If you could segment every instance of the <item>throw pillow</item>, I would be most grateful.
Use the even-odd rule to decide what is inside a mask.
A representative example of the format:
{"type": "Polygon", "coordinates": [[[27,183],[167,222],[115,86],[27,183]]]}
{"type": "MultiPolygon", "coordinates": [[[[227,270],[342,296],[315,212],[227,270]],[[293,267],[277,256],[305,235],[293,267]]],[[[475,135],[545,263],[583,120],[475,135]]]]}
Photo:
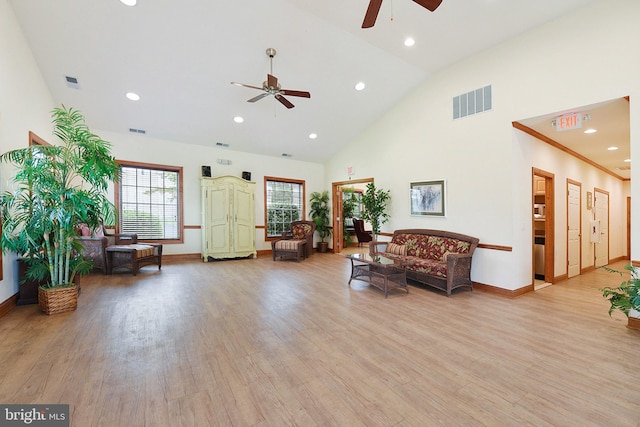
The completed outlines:
{"type": "Polygon", "coordinates": [[[87,225],[83,223],[79,225],[80,231],[81,236],[87,237],[91,236],[91,231],[87,225]]]}
{"type": "Polygon", "coordinates": [[[393,243],[388,243],[386,250],[387,253],[398,255],[406,255],[406,249],[405,245],[401,245],[393,243]]]}

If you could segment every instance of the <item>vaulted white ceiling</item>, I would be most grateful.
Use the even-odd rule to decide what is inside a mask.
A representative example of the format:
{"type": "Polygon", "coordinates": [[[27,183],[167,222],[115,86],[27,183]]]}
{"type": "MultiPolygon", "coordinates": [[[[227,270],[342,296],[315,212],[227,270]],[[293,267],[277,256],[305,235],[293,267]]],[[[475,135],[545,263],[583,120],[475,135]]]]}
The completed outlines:
{"type": "Polygon", "coordinates": [[[587,4],[593,0],[445,0],[433,14],[410,0],[384,0],[376,25],[369,30],[360,28],[369,0],[138,0],[137,6],[127,7],[118,0],[9,0],[56,103],[76,107],[84,113],[92,129],[126,133],[132,128],[147,131],[140,138],[150,137],[202,145],[228,144],[230,149],[274,156],[289,153],[296,159],[323,162],[370,125],[434,71],[587,4]],[[265,49],[276,48],[273,70],[283,88],[311,91],[311,99],[288,97],[297,107],[288,110],[270,96],[255,103],[245,102],[260,93],[256,90],[230,85],[231,80],[260,87],[270,69],[265,49]],[[79,89],[68,87],[64,76],[77,77],[79,89]],[[136,103],[126,99],[124,93],[132,91],[142,96],[136,103]],[[415,39],[414,47],[404,47],[403,40],[409,36],[415,39]],[[364,91],[354,91],[354,85],[361,81],[367,85],[364,91]],[[234,116],[243,116],[244,123],[234,123],[234,116]],[[319,135],[314,141],[308,138],[310,132],[319,135]]]}

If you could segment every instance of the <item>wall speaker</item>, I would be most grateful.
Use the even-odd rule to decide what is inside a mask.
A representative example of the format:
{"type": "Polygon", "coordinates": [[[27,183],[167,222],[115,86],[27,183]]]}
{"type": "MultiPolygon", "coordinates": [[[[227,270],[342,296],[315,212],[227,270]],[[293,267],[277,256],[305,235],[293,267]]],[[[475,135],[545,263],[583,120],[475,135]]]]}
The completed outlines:
{"type": "Polygon", "coordinates": [[[242,177],[244,180],[251,181],[251,172],[245,171],[242,172],[242,177]]]}
{"type": "Polygon", "coordinates": [[[205,177],[211,177],[211,166],[202,166],[202,176],[205,177]]]}

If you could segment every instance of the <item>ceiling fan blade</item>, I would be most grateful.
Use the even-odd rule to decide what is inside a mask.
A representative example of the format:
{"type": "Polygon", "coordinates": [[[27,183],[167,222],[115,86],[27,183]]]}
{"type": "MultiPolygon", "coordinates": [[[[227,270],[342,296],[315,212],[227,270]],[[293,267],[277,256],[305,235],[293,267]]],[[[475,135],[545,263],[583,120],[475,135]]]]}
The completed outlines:
{"type": "Polygon", "coordinates": [[[269,95],[268,93],[263,93],[255,97],[248,100],[246,101],[252,103],[264,98],[265,97],[269,95]]]}
{"type": "Polygon", "coordinates": [[[373,27],[376,21],[380,8],[381,8],[382,0],[370,0],[370,2],[366,12],[364,20],[362,24],[362,28],[368,28],[373,27]]]}
{"type": "Polygon", "coordinates": [[[277,89],[278,87],[278,78],[270,74],[267,74],[267,84],[270,88],[277,89]]]}
{"type": "Polygon", "coordinates": [[[231,84],[238,86],[250,88],[254,89],[263,90],[263,89],[264,88],[255,86],[239,83],[235,82],[231,82],[231,84]]]}
{"type": "Polygon", "coordinates": [[[422,6],[432,12],[433,12],[439,7],[442,2],[442,0],[412,0],[416,3],[422,6]]]}
{"type": "Polygon", "coordinates": [[[310,93],[306,91],[300,91],[283,89],[279,92],[284,95],[300,97],[309,98],[311,97],[310,93]]]}
{"type": "Polygon", "coordinates": [[[286,108],[290,109],[294,107],[294,105],[280,94],[276,94],[275,97],[278,101],[282,103],[286,108]]]}

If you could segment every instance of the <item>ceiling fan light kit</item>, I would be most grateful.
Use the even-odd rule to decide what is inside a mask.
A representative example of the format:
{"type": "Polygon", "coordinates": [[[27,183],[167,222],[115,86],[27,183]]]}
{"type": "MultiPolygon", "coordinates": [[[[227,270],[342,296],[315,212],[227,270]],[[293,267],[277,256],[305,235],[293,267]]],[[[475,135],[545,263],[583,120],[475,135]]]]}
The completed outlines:
{"type": "Polygon", "coordinates": [[[272,96],[276,99],[288,109],[294,108],[294,104],[284,97],[284,95],[291,96],[309,98],[311,97],[310,92],[286,89],[282,89],[277,77],[273,75],[273,59],[276,54],[276,50],[273,48],[266,49],[266,53],[270,60],[270,73],[267,74],[267,79],[263,82],[261,87],[234,82],[230,84],[264,91],[262,93],[246,101],[253,103],[258,101],[268,96],[272,96]]]}
{"type": "MultiPolygon", "coordinates": [[[[362,24],[362,28],[370,28],[374,26],[379,12],[382,4],[382,0],[370,0],[365,16],[364,20],[362,24]]],[[[439,7],[443,0],[412,0],[416,3],[432,12],[433,12],[439,7]]]]}

